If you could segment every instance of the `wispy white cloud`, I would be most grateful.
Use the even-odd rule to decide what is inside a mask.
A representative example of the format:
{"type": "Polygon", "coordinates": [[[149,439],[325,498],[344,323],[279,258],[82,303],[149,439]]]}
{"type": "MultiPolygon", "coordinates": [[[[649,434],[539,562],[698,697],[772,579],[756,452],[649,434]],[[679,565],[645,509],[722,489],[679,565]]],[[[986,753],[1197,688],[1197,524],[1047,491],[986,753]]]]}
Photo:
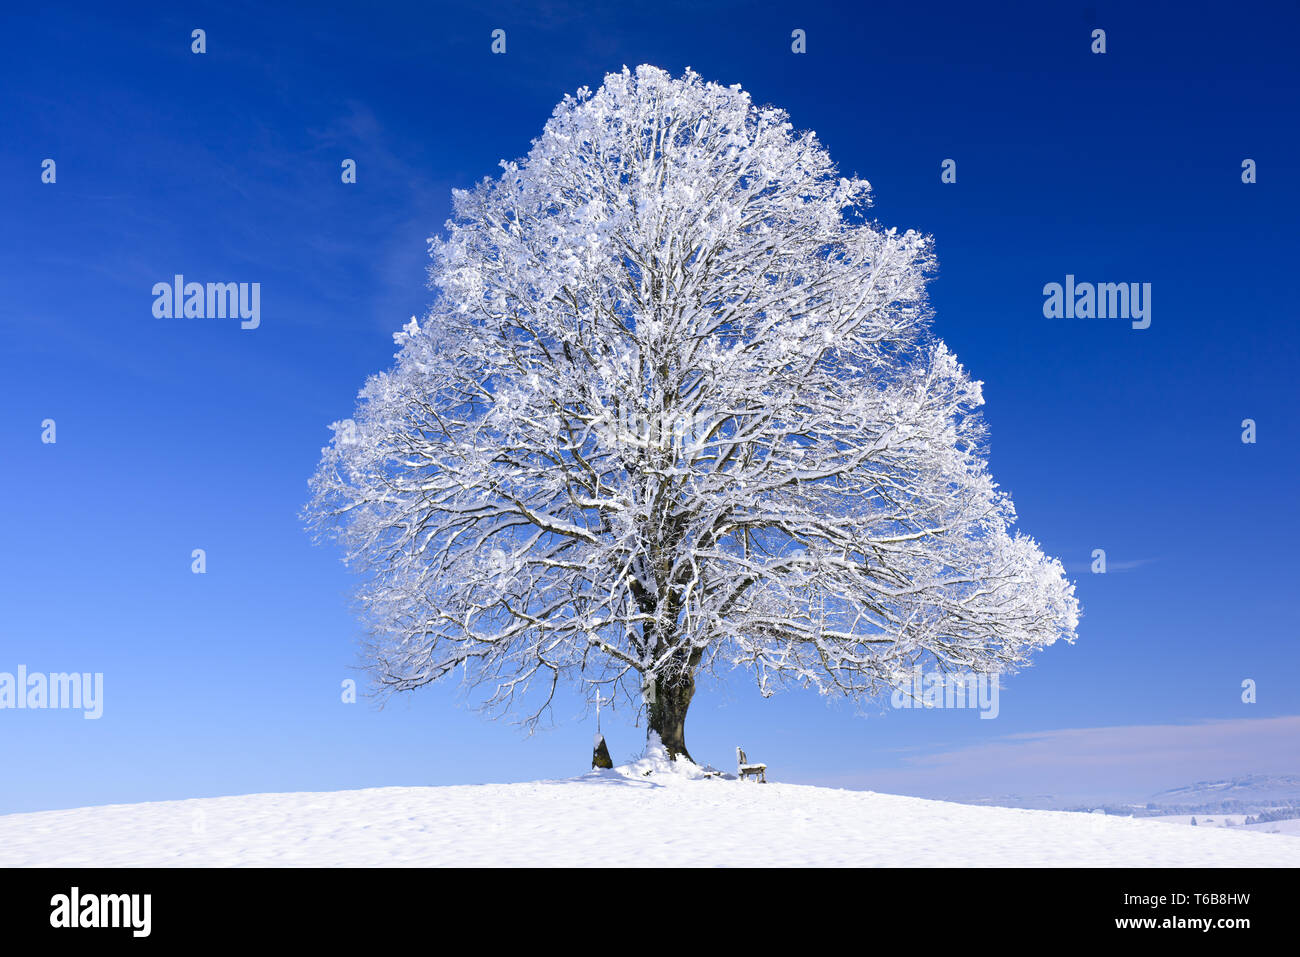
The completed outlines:
{"type": "MultiPolygon", "coordinates": [[[[1106,560],[1106,574],[1130,571],[1154,563],[1158,559],[1148,558],[1142,559],[1120,560],[1106,560]]],[[[1082,574],[1091,572],[1093,562],[1091,560],[1082,562],[1066,562],[1065,567],[1067,572],[1071,574],[1082,574]]]]}
{"type": "Polygon", "coordinates": [[[1252,719],[1209,720],[1196,723],[1067,729],[1011,734],[978,745],[902,758],[898,767],[858,772],[818,783],[932,797],[965,799],[1013,794],[1052,794],[1067,798],[1138,799],[1161,790],[1204,780],[1224,779],[1251,774],[1300,773],[1300,715],[1252,719]]]}

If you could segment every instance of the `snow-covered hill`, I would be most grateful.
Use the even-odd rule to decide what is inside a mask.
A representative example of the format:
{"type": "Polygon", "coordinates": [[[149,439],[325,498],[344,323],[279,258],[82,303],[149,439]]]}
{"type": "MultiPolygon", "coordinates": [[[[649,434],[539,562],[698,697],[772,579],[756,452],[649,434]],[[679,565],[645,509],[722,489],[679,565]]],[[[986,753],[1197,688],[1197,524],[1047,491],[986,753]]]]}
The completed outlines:
{"type": "Polygon", "coordinates": [[[388,788],[322,793],[266,794],[101,807],[0,816],[0,866],[627,865],[1120,866],[1300,866],[1300,837],[1064,812],[971,806],[891,795],[774,783],[765,785],[677,774],[648,763],[566,780],[522,784],[388,788]]]}

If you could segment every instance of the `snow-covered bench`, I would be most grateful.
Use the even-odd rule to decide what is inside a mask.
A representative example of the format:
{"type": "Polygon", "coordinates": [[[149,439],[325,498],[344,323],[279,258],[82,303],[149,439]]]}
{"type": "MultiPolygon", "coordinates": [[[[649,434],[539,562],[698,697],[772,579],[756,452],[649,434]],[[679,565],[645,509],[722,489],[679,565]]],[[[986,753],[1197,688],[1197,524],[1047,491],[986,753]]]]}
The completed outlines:
{"type": "Polygon", "coordinates": [[[746,754],[741,748],[737,746],[738,770],[739,779],[743,781],[748,776],[752,776],[757,782],[766,783],[765,774],[766,765],[759,763],[749,764],[746,754]]]}

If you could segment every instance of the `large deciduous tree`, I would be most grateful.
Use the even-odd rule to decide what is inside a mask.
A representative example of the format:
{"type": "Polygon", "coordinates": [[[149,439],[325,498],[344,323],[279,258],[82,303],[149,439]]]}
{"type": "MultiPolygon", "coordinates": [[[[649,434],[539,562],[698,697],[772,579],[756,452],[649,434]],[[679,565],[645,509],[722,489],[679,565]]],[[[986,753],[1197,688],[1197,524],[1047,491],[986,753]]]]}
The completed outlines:
{"type": "Polygon", "coordinates": [[[607,76],[601,89],[564,98],[525,158],[455,198],[444,238],[430,240],[435,301],[427,317],[404,327],[394,368],[367,381],[354,418],[338,423],[313,482],[307,518],[345,543],[347,560],[365,574],[359,596],[372,630],[367,656],[383,689],[410,690],[460,670],[488,704],[538,719],[562,680],[634,702],[671,755],[687,757],[684,721],[701,670],[749,671],[764,695],[785,683],[863,699],[886,690],[919,665],[955,672],[998,673],[1023,665],[1033,651],[1075,633],[1079,609],[1061,564],[1012,528],[1015,511],[986,468],[981,389],[931,331],[924,282],[933,260],[929,238],[866,221],[870,184],[840,174],[813,132],[796,132],[781,109],[755,106],[744,91],[644,66],[607,76]]]}

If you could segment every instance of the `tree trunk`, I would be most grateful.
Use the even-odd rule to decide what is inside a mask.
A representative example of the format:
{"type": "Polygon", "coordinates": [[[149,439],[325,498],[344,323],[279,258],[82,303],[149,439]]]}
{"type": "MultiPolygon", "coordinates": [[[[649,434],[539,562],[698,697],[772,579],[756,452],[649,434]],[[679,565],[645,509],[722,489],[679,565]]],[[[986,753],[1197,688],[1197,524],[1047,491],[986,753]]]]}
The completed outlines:
{"type": "Polygon", "coordinates": [[[648,708],[648,731],[658,735],[670,758],[676,761],[679,756],[694,763],[685,745],[684,727],[687,711],[695,690],[694,677],[688,672],[666,676],[657,676],[652,688],[648,708]]]}

